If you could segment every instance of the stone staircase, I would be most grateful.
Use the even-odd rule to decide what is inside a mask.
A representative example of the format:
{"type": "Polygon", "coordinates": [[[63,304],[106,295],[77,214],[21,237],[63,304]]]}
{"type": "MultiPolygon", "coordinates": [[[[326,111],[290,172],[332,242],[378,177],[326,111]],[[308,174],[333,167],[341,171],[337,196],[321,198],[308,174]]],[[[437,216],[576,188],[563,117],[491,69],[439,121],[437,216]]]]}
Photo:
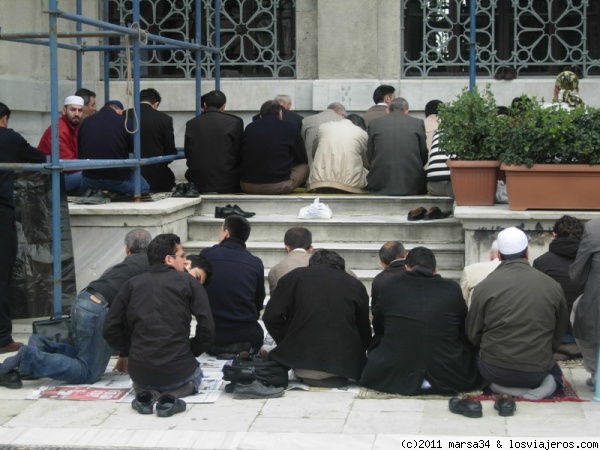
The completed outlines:
{"type": "Polygon", "coordinates": [[[184,244],[186,253],[197,253],[202,249],[213,245],[217,242],[222,219],[214,219],[215,207],[236,204],[244,210],[257,213],[250,220],[252,231],[247,244],[248,251],[262,259],[265,266],[265,273],[285,256],[283,241],[284,233],[292,226],[304,226],[313,233],[313,247],[335,250],[345,258],[347,267],[353,270],[369,291],[372,279],[381,269],[377,252],[383,243],[390,240],[399,240],[409,249],[416,246],[423,245],[431,249],[436,256],[440,273],[445,277],[458,280],[464,265],[464,234],[460,220],[454,218],[432,221],[408,222],[407,212],[419,206],[429,207],[437,205],[444,211],[452,209],[453,203],[451,198],[423,196],[400,197],[345,195],[323,195],[319,198],[330,207],[333,213],[332,220],[304,220],[296,218],[301,207],[309,205],[318,196],[309,194],[285,196],[221,195],[203,195],[201,203],[196,206],[196,214],[187,221],[188,240],[184,244]]]}

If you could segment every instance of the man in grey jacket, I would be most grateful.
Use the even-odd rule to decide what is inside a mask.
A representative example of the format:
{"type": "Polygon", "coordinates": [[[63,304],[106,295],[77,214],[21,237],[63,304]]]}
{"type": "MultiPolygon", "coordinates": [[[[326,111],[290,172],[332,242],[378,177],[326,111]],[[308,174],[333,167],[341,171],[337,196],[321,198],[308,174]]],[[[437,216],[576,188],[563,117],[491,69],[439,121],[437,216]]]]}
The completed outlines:
{"type": "Polygon", "coordinates": [[[483,377],[491,383],[490,388],[497,393],[504,393],[531,399],[547,398],[553,394],[562,381],[562,374],[552,355],[560,345],[568,325],[568,313],[563,291],[560,285],[550,277],[531,267],[528,261],[529,252],[527,236],[519,229],[512,227],[501,231],[497,236],[500,265],[475,287],[466,321],[467,336],[474,345],[479,347],[478,369],[483,377]]]}

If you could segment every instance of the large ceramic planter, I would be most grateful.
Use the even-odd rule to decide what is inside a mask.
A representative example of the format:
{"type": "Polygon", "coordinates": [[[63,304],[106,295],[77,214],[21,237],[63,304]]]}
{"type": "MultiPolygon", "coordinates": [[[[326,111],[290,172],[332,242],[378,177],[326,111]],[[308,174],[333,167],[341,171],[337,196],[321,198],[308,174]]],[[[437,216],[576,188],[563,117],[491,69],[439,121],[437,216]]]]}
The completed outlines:
{"type": "Polygon", "coordinates": [[[499,161],[470,161],[448,160],[447,164],[450,169],[451,175],[451,180],[457,206],[490,206],[494,204],[500,163],[499,161]]]}
{"type": "Polygon", "coordinates": [[[600,210],[600,195],[598,191],[600,184],[600,165],[554,164],[537,164],[529,168],[519,165],[508,165],[502,164],[501,169],[505,171],[508,197],[510,210],[519,211],[529,209],[578,210],[600,210]]]}

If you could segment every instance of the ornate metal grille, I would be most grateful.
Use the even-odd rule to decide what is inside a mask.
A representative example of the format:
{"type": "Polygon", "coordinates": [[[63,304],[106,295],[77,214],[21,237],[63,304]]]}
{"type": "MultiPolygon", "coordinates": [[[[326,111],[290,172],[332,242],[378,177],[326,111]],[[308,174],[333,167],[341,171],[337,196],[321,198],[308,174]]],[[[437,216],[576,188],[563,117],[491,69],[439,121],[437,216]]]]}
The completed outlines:
{"type": "MultiPolygon", "coordinates": [[[[295,0],[221,0],[221,77],[232,77],[294,78],[296,73],[295,30],[295,0]]],[[[213,43],[215,34],[214,17],[214,0],[142,0],[140,4],[141,28],[151,33],[188,42],[194,42],[195,26],[195,1],[202,1],[202,44],[213,43]]],[[[143,77],[156,78],[195,78],[194,54],[185,50],[142,50],[141,64],[143,77]]],[[[127,26],[132,22],[132,0],[109,0],[109,22],[127,26]]],[[[110,52],[110,78],[126,79],[126,55],[122,52],[110,52]]],[[[201,68],[203,79],[214,79],[214,55],[203,52],[201,68]]],[[[123,43],[122,39],[111,39],[111,44],[123,43]]]]}
{"type": "MultiPolygon", "coordinates": [[[[583,76],[600,75],[600,0],[476,0],[476,71],[479,76],[492,76],[500,66],[513,67],[519,75],[542,75],[559,73],[566,66],[575,67],[583,76]]],[[[403,76],[410,77],[459,76],[468,74],[469,64],[470,0],[402,0],[403,40],[403,76]]]]}

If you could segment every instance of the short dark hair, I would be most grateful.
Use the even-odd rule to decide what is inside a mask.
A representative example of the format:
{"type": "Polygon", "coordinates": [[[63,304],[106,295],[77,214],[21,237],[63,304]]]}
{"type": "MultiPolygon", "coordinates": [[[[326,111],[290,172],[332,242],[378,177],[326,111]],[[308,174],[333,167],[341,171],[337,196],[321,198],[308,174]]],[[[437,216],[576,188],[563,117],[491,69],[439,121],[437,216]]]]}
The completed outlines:
{"type": "Polygon", "coordinates": [[[274,115],[278,115],[283,108],[280,104],[272,100],[268,100],[261,105],[260,112],[260,116],[263,117],[270,114],[274,115]]]}
{"type": "Polygon", "coordinates": [[[213,90],[206,94],[205,93],[205,98],[204,102],[206,103],[207,107],[214,107],[220,109],[224,105],[225,105],[227,100],[225,95],[222,91],[218,90],[213,90]]]}
{"type": "Polygon", "coordinates": [[[226,218],[223,224],[223,229],[229,232],[230,237],[238,239],[244,242],[246,242],[249,237],[251,230],[251,226],[248,220],[242,216],[236,215],[231,215],[226,218]]]}
{"type": "Polygon", "coordinates": [[[8,106],[1,102],[0,103],[0,118],[7,116],[7,118],[10,118],[11,112],[11,111],[8,106]]]}
{"type": "Polygon", "coordinates": [[[213,276],[213,270],[212,265],[209,260],[202,256],[198,255],[190,255],[186,257],[191,263],[190,268],[199,268],[203,270],[206,274],[206,278],[203,284],[205,286],[209,285],[212,280],[213,276]]]}
{"type": "Polygon", "coordinates": [[[381,247],[379,251],[379,255],[380,261],[388,265],[395,260],[403,258],[406,254],[406,250],[402,243],[398,241],[388,241],[381,247]]]}
{"type": "Polygon", "coordinates": [[[96,97],[96,93],[95,92],[85,88],[81,88],[76,91],[74,95],[83,98],[85,106],[89,105],[91,97],[96,97]]]}
{"type": "Polygon", "coordinates": [[[312,243],[312,233],[308,229],[301,227],[292,227],[286,231],[284,238],[284,244],[292,248],[292,249],[301,248],[307,250],[311,247],[312,243]]]}
{"type": "Polygon", "coordinates": [[[556,233],[557,237],[564,238],[573,238],[581,240],[584,231],[584,227],[581,221],[574,217],[568,215],[564,215],[556,221],[552,230],[556,233]]]}
{"type": "Polygon", "coordinates": [[[345,270],[345,262],[344,258],[340,256],[337,252],[325,249],[319,249],[312,254],[309,260],[309,266],[326,265],[332,268],[336,269],[345,270]]]}
{"type": "Polygon", "coordinates": [[[444,103],[440,100],[431,100],[426,104],[425,109],[425,115],[426,117],[433,114],[438,114],[439,105],[443,104],[444,103]]]}
{"type": "Polygon", "coordinates": [[[375,104],[377,104],[383,102],[386,95],[390,95],[395,93],[395,89],[393,86],[387,85],[380,85],[374,90],[373,95],[373,100],[375,104]]]}
{"type": "Polygon", "coordinates": [[[437,265],[436,259],[433,253],[430,249],[420,246],[422,247],[416,247],[409,251],[406,260],[406,265],[410,266],[411,268],[420,267],[428,269],[432,272],[436,269],[437,265]]]}
{"type": "Polygon", "coordinates": [[[150,265],[155,265],[164,263],[165,257],[168,255],[174,255],[178,244],[181,244],[180,238],[174,234],[160,234],[151,241],[149,245],[147,254],[150,265]]]}
{"type": "Polygon", "coordinates": [[[152,88],[148,88],[140,91],[140,101],[143,101],[153,103],[159,103],[163,100],[162,99],[159,93],[156,89],[152,88]]]}
{"type": "Polygon", "coordinates": [[[147,252],[148,247],[150,242],[151,242],[152,238],[149,232],[143,229],[133,229],[126,234],[125,239],[125,244],[129,249],[130,253],[143,253],[147,252]]]}
{"type": "Polygon", "coordinates": [[[349,120],[355,125],[366,131],[367,127],[365,122],[363,118],[360,115],[356,114],[350,114],[345,117],[345,118],[349,120]]]}
{"type": "Polygon", "coordinates": [[[527,246],[525,249],[517,253],[511,254],[506,255],[500,252],[498,252],[501,260],[512,260],[525,258],[528,250],[527,246]]]}

